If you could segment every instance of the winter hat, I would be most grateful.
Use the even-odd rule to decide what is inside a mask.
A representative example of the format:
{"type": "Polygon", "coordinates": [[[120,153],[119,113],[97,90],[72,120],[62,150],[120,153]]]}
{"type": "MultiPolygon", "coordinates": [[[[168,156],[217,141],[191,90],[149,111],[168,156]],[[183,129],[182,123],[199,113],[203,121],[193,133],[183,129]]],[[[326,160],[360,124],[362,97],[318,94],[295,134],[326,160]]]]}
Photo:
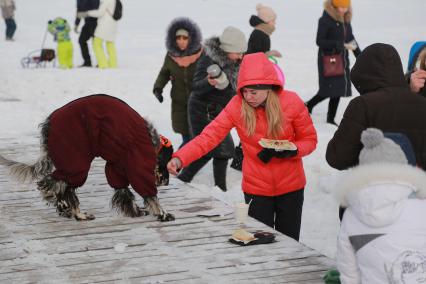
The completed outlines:
{"type": "Polygon", "coordinates": [[[276,13],[270,7],[262,5],[263,4],[257,4],[256,7],[257,12],[257,16],[266,23],[267,23],[276,19],[276,13]]]}
{"type": "Polygon", "coordinates": [[[180,36],[189,37],[189,32],[187,30],[183,29],[178,29],[176,32],[176,37],[180,36]]]}
{"type": "Polygon", "coordinates": [[[332,0],[332,5],[337,8],[349,8],[351,4],[351,1],[349,0],[332,0]]]}
{"type": "Polygon", "coordinates": [[[361,141],[364,146],[360,153],[359,158],[359,164],[368,164],[380,162],[385,162],[403,164],[408,164],[407,159],[401,147],[392,140],[388,138],[386,138],[381,130],[374,128],[368,128],[362,132],[361,137],[361,141]]]}
{"type": "Polygon", "coordinates": [[[244,33],[238,29],[234,27],[230,26],[228,26],[223,32],[221,36],[219,38],[220,43],[220,48],[224,51],[230,53],[243,53],[247,51],[247,42],[244,33]]]}

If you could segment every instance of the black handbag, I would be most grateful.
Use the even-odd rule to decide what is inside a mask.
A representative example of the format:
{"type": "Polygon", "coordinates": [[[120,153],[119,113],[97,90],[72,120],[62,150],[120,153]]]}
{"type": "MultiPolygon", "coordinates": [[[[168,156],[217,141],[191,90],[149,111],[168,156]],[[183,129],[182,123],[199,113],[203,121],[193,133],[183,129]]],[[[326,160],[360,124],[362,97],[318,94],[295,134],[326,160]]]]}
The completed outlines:
{"type": "Polygon", "coordinates": [[[244,156],[243,153],[241,145],[241,142],[239,145],[235,147],[235,150],[234,157],[231,163],[230,167],[236,170],[242,171],[242,165],[244,156]]]}

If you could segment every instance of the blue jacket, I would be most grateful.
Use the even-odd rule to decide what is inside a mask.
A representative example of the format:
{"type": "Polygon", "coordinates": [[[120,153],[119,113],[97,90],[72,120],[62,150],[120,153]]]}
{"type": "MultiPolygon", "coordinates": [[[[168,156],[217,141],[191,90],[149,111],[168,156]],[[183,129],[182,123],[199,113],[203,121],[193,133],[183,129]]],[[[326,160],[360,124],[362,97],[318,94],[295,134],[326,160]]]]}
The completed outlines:
{"type": "Polygon", "coordinates": [[[411,142],[408,137],[405,134],[401,133],[390,132],[386,132],[385,131],[384,136],[392,140],[401,147],[408,161],[408,165],[416,166],[416,159],[414,151],[411,142]]]}

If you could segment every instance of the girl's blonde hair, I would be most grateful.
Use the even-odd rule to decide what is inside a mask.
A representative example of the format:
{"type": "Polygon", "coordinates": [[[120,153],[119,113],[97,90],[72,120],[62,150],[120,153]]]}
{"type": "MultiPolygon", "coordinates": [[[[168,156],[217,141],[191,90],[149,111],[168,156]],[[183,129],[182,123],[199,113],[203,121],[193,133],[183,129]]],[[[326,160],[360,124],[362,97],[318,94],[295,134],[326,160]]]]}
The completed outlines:
{"type": "Polygon", "coordinates": [[[426,70],[426,48],[423,48],[423,49],[420,53],[418,57],[418,62],[419,60],[420,64],[419,68],[422,70],[426,70]]]}
{"type": "MultiPolygon", "coordinates": [[[[283,127],[284,119],[282,110],[278,95],[274,90],[268,90],[268,94],[266,100],[265,109],[267,120],[268,127],[267,132],[267,137],[272,138],[278,138],[283,131],[283,127]]],[[[247,131],[248,136],[254,135],[256,127],[256,114],[255,109],[246,102],[243,97],[242,103],[242,107],[241,116],[247,131]]]]}

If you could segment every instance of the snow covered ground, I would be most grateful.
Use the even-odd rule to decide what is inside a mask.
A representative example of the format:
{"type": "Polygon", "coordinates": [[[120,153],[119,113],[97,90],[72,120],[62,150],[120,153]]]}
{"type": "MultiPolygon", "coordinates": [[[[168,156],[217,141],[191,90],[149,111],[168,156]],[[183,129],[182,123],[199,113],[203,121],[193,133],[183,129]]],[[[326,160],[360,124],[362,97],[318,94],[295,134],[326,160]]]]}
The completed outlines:
{"type": "MultiPolygon", "coordinates": [[[[162,134],[170,138],[177,146],[180,142],[180,137],[172,132],[170,120],[170,99],[166,98],[160,105],[151,92],[153,84],[164,59],[165,51],[164,42],[166,26],[176,16],[188,16],[198,23],[205,38],[219,34],[229,24],[244,30],[248,38],[251,30],[247,20],[255,11],[256,0],[158,0],[154,1],[122,0],[125,14],[119,24],[119,34],[116,42],[118,53],[119,68],[115,70],[80,69],[64,70],[50,68],[42,69],[21,69],[20,60],[30,52],[41,47],[48,20],[58,16],[66,18],[72,24],[75,13],[75,1],[65,0],[17,0],[16,20],[18,27],[15,42],[6,42],[0,37],[0,138],[12,138],[21,144],[39,143],[37,126],[51,111],[76,98],[96,93],[104,93],[118,97],[126,101],[142,115],[151,119],[162,134]]],[[[278,16],[276,32],[272,35],[272,47],[282,52],[283,56],[280,62],[286,76],[286,88],[296,91],[305,101],[317,92],[317,68],[316,64],[317,48],[315,44],[317,21],[322,12],[322,0],[266,0],[262,3],[274,8],[278,16]]],[[[325,123],[327,103],[322,103],[314,109],[313,118],[319,137],[318,149],[304,160],[307,179],[302,227],[301,242],[331,257],[335,256],[335,242],[338,229],[337,204],[329,192],[338,173],[327,165],[324,157],[326,146],[336,128],[325,123]]],[[[354,34],[362,48],[376,42],[391,43],[399,51],[405,67],[411,44],[418,40],[425,40],[424,17],[426,0],[353,0],[354,13],[353,24],[354,34]]],[[[228,186],[230,190],[225,194],[213,186],[212,170],[210,164],[195,177],[193,185],[210,191],[219,198],[231,204],[242,199],[240,184],[241,173],[229,168],[228,186]]],[[[72,33],[74,48],[74,65],[82,64],[77,34],[72,33]]],[[[341,100],[337,116],[338,122],[351,98],[341,100]]],[[[55,48],[52,38],[48,34],[45,46],[55,48]]],[[[0,31],[4,30],[3,20],[0,24],[0,31]]],[[[33,159],[24,155],[23,159],[33,159]]],[[[168,93],[169,85],[164,93],[168,93]]]]}

